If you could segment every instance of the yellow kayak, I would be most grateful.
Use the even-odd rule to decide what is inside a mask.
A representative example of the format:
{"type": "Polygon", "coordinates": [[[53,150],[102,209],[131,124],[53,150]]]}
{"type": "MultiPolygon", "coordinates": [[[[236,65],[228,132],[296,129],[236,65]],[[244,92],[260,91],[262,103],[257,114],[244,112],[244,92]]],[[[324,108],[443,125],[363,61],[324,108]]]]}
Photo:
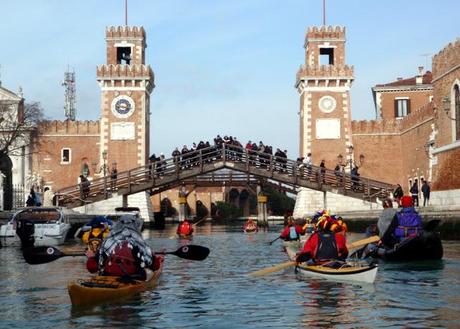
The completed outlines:
{"type": "Polygon", "coordinates": [[[163,260],[162,258],[159,270],[153,271],[147,270],[147,276],[146,280],[137,280],[133,279],[129,280],[116,276],[96,276],[86,279],[81,279],[69,283],[68,290],[72,305],[86,305],[95,304],[107,301],[114,301],[154,287],[157,283],[161,274],[163,267],[163,260]]]}

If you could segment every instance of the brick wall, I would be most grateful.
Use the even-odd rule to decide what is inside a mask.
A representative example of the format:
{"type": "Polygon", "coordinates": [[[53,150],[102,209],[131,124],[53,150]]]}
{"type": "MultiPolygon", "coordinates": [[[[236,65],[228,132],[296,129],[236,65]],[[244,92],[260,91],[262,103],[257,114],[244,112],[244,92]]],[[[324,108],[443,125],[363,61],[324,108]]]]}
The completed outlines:
{"type": "Polygon", "coordinates": [[[70,121],[44,121],[38,126],[40,133],[37,143],[33,144],[32,168],[32,172],[39,174],[43,179],[44,186],[51,186],[54,191],[61,188],[76,184],[78,183],[78,177],[81,173],[83,163],[87,163],[90,167],[90,177],[94,174],[93,169],[91,166],[92,161],[99,161],[99,121],[70,121]],[[71,158],[69,163],[61,163],[61,149],[66,148],[71,149],[71,158]]]}

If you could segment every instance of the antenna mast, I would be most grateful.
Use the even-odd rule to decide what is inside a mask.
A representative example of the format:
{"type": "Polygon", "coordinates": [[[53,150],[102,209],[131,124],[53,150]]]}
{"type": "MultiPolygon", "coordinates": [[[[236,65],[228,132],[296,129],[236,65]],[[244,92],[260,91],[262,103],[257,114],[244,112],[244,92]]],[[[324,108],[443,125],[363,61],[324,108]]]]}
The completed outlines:
{"type": "Polygon", "coordinates": [[[125,26],[129,25],[128,24],[128,0],[125,0],[125,26]]]}
{"type": "Polygon", "coordinates": [[[65,116],[67,120],[75,121],[76,111],[76,96],[75,73],[73,70],[71,73],[69,67],[64,76],[64,81],[62,84],[65,88],[65,105],[64,103],[65,116]]]}
{"type": "Polygon", "coordinates": [[[327,25],[326,24],[326,0],[323,0],[323,26],[327,25]]]}

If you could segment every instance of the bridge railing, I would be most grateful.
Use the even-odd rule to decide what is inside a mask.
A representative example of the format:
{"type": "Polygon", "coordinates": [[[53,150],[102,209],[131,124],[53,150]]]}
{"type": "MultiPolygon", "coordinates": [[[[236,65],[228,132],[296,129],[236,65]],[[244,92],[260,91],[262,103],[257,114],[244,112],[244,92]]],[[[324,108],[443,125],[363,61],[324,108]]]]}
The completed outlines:
{"type": "MultiPolygon", "coordinates": [[[[129,194],[133,187],[142,184],[149,185],[153,188],[162,182],[165,177],[175,176],[178,180],[182,172],[198,169],[198,173],[204,172],[204,166],[214,163],[239,163],[245,166],[246,175],[255,170],[260,172],[267,171],[273,180],[285,181],[284,177],[292,178],[290,182],[294,180],[293,185],[299,185],[303,181],[308,181],[316,184],[320,188],[325,185],[351,192],[362,193],[364,199],[370,199],[379,194],[391,193],[393,185],[384,183],[371,179],[353,176],[349,173],[341,172],[313,165],[307,167],[302,163],[282,157],[275,156],[261,151],[249,150],[235,145],[224,144],[215,145],[190,152],[171,158],[154,161],[147,165],[134,168],[128,171],[118,173],[117,178],[113,179],[109,176],[92,179],[88,198],[96,197],[102,195],[106,198],[111,194],[121,189],[127,189],[129,194]]],[[[58,190],[62,203],[82,196],[79,184],[70,187],[58,190]]]]}

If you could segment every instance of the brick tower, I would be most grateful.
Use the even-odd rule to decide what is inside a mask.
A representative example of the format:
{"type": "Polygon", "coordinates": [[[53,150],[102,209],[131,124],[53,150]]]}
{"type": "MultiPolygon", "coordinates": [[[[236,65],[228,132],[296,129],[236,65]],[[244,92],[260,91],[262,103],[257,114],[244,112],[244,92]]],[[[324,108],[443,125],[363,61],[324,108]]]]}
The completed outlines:
{"type": "Polygon", "coordinates": [[[97,78],[101,91],[101,127],[99,152],[101,164],[106,164],[110,169],[116,162],[118,171],[122,171],[146,164],[148,159],[150,130],[149,118],[150,112],[150,94],[154,87],[154,75],[150,66],[145,64],[145,51],[146,45],[144,28],[134,26],[120,26],[116,27],[110,26],[106,30],[107,63],[97,67],[97,78]]]}
{"type": "Polygon", "coordinates": [[[308,28],[305,41],[305,64],[300,67],[296,77],[296,87],[300,95],[300,156],[305,156],[311,152],[314,165],[318,165],[323,158],[326,162],[326,168],[334,169],[340,154],[345,161],[352,159],[351,121],[350,100],[349,92],[353,79],[353,67],[346,65],[345,58],[345,27],[320,26],[308,28]]]}

